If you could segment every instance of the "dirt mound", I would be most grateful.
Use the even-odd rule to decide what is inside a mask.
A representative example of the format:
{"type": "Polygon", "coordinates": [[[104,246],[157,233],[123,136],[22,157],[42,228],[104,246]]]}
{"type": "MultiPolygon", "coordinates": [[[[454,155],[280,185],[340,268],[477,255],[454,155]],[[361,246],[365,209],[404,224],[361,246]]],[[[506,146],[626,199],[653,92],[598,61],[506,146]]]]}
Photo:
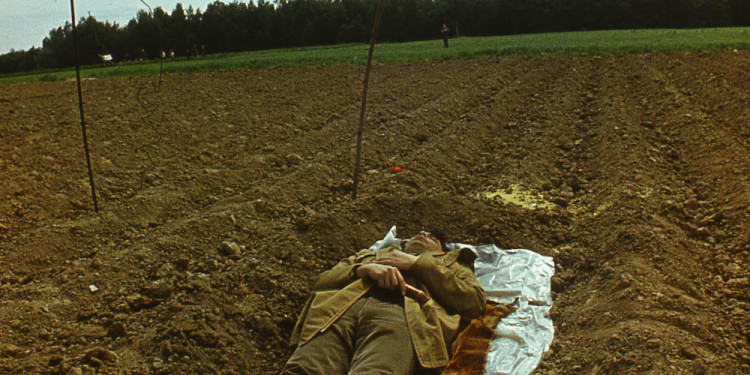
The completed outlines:
{"type": "Polygon", "coordinates": [[[164,76],[159,88],[156,77],[86,81],[84,87],[89,139],[100,210],[93,214],[81,138],[74,84],[63,82],[3,86],[0,99],[0,373],[269,373],[276,373],[291,352],[285,344],[314,276],[341,258],[376,241],[395,223],[403,234],[440,225],[458,242],[530,249],[555,258],[554,299],[555,341],[538,374],[606,373],[748,373],[750,209],[750,52],[719,52],[490,61],[459,61],[377,66],[373,69],[358,200],[349,197],[363,67],[323,67],[164,76]]]}

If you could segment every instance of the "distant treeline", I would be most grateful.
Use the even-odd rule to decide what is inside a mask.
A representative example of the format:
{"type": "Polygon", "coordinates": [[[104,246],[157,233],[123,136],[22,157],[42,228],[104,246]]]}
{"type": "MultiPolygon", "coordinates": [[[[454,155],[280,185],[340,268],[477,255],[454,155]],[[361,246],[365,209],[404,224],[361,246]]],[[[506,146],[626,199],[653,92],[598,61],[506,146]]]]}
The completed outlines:
{"type": "MultiPolygon", "coordinates": [[[[81,63],[85,65],[101,63],[100,55],[110,54],[116,61],[161,57],[161,51],[173,52],[178,57],[194,56],[205,52],[214,53],[301,46],[368,42],[378,0],[280,0],[273,2],[258,0],[250,3],[234,2],[228,4],[218,1],[208,5],[203,12],[177,5],[170,15],[159,7],[150,12],[142,10],[125,26],[97,21],[93,16],[82,18],[76,27],[81,63]]],[[[452,34],[479,36],[584,30],[654,28],[685,28],[735,26],[750,26],[750,0],[386,0],[378,41],[413,41],[439,37],[441,25],[447,22],[452,34]]],[[[74,66],[72,24],[64,26],[51,30],[42,47],[0,55],[0,73],[8,73],[74,66]]]]}

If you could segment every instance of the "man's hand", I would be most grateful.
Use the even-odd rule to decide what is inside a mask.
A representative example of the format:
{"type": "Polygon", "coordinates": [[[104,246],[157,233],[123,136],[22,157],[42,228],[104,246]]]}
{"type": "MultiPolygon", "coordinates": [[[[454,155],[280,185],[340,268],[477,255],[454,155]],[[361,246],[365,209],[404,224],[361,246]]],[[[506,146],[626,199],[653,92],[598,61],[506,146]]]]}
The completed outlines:
{"type": "Polygon", "coordinates": [[[357,268],[356,273],[361,278],[369,278],[376,282],[379,287],[391,290],[399,290],[403,297],[406,293],[406,283],[398,268],[389,265],[372,263],[368,263],[357,268]]]}
{"type": "Polygon", "coordinates": [[[374,263],[392,266],[397,268],[401,271],[407,271],[417,262],[417,257],[415,256],[401,251],[395,250],[382,255],[375,260],[374,263]]]}

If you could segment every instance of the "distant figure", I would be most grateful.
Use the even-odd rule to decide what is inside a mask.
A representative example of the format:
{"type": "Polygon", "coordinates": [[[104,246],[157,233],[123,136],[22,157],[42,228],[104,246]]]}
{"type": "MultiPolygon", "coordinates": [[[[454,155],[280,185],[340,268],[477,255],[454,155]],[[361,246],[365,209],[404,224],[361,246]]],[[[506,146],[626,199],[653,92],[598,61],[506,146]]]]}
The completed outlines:
{"type": "Polygon", "coordinates": [[[148,55],[146,51],[142,48],[140,51],[141,55],[140,57],[141,61],[148,61],[148,55]]]}
{"type": "Polygon", "coordinates": [[[448,41],[450,30],[446,23],[444,23],[442,28],[441,31],[440,30],[443,40],[445,49],[446,48],[448,48],[448,41]]]}
{"type": "Polygon", "coordinates": [[[170,59],[170,61],[174,61],[175,57],[175,55],[174,50],[170,49],[169,53],[170,59]]]}

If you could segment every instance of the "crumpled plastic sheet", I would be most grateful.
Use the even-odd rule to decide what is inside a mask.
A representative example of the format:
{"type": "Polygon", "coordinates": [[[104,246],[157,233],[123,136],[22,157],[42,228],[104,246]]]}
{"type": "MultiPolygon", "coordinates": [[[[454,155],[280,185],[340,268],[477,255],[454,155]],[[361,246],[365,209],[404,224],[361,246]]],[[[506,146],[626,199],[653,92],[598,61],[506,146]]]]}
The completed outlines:
{"type": "MultiPolygon", "coordinates": [[[[447,245],[452,249],[468,247],[478,255],[475,261],[475,275],[487,294],[488,299],[505,304],[513,304],[518,307],[514,312],[500,321],[496,327],[490,346],[485,367],[485,375],[524,375],[532,373],[539,364],[544,354],[549,348],[554,336],[554,328],[549,313],[553,303],[550,290],[551,277],[554,273],[554,262],[552,258],[524,249],[500,249],[493,245],[485,245],[477,246],[456,243],[447,245]]],[[[401,240],[396,237],[396,228],[394,225],[384,238],[371,246],[369,250],[377,250],[390,244],[400,248],[401,240]]]]}

